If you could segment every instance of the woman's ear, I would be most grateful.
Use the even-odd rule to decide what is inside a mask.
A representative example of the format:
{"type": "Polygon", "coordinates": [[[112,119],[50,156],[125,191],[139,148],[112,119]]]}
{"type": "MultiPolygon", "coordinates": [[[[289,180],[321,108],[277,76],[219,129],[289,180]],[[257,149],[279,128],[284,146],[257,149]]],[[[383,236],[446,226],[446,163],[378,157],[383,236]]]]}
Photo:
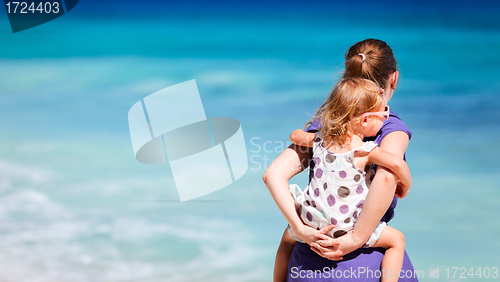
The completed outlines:
{"type": "Polygon", "coordinates": [[[395,90],[399,76],[399,71],[397,71],[393,72],[393,73],[388,76],[390,76],[389,81],[390,79],[390,85],[391,89],[395,90]]]}

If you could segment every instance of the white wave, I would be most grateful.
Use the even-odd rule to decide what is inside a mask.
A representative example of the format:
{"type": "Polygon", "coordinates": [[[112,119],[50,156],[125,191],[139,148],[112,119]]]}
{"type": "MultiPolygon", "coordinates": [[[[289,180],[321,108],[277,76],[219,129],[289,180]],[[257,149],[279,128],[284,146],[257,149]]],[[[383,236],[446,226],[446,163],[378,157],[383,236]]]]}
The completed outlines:
{"type": "MultiPolygon", "coordinates": [[[[135,211],[133,207],[123,207],[125,214],[114,208],[94,208],[86,206],[75,207],[55,199],[43,190],[32,188],[24,188],[14,181],[15,188],[0,199],[0,281],[31,282],[75,281],[79,282],[124,281],[260,281],[270,276],[271,268],[267,259],[273,255],[267,250],[259,247],[252,240],[252,235],[242,222],[232,219],[214,218],[209,214],[165,215],[165,221],[155,221],[142,214],[135,211]],[[155,248],[165,248],[165,254],[155,248]],[[178,254],[172,250],[183,250],[178,254]]],[[[100,189],[109,189],[102,194],[90,194],[95,198],[105,195],[116,196],[131,187],[139,187],[152,184],[148,181],[122,179],[118,180],[106,179],[69,185],[73,191],[83,188],[94,187],[96,192],[100,189]]],[[[40,171],[33,167],[27,175],[24,169],[15,169],[10,165],[5,165],[3,171],[9,171],[9,177],[13,178],[31,175],[33,171],[40,171]]],[[[57,178],[45,177],[33,177],[35,182],[53,185],[57,178]]],[[[175,207],[168,206],[167,211],[175,211],[175,207]]],[[[17,168],[26,168],[20,164],[17,168]]]]}
{"type": "Polygon", "coordinates": [[[5,187],[10,187],[13,185],[13,181],[16,181],[20,179],[35,184],[40,184],[49,182],[54,180],[57,174],[51,171],[32,166],[26,165],[0,160],[0,183],[1,181],[0,187],[7,186],[5,187]]]}

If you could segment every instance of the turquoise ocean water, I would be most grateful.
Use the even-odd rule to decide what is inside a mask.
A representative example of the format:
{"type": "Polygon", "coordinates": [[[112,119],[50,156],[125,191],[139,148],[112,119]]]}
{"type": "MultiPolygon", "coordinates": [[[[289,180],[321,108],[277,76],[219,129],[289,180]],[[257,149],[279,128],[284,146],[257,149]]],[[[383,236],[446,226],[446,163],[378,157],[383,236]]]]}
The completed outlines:
{"type": "MultiPolygon", "coordinates": [[[[372,37],[388,41],[398,59],[401,74],[398,88],[389,105],[414,132],[406,155],[415,180],[410,195],[399,203],[392,225],[406,234],[407,250],[416,269],[425,271],[421,281],[462,281],[460,269],[453,280],[454,267],[492,270],[490,278],[464,275],[468,281],[493,281],[494,267],[500,268],[499,174],[500,110],[500,24],[498,7],[461,5],[457,7],[444,0],[437,7],[421,0],[391,8],[391,4],[309,6],[299,1],[292,7],[281,1],[268,9],[265,1],[240,6],[223,3],[206,10],[177,7],[178,12],[144,11],[133,1],[108,13],[112,3],[97,11],[91,1],[82,1],[70,14],[38,27],[13,34],[3,11],[0,19],[0,281],[271,281],[275,250],[286,224],[261,180],[265,168],[287,145],[288,133],[306,123],[326,97],[342,70],[344,50],[357,41],[372,37]],[[159,89],[195,78],[208,116],[229,116],[241,122],[247,145],[249,169],[245,176],[230,186],[192,202],[180,204],[169,166],[139,164],[134,158],[128,129],[127,112],[135,102],[159,89]],[[438,269],[440,278],[431,278],[428,271],[438,269]]],[[[291,181],[305,187],[307,176],[304,172],[291,181]]]]}

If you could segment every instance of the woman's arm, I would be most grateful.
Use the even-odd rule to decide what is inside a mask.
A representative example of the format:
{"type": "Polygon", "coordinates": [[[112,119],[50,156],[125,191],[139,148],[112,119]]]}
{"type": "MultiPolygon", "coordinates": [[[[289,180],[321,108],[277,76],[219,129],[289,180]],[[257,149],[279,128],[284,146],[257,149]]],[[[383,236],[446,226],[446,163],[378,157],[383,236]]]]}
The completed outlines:
{"type": "Polygon", "coordinates": [[[291,133],[289,138],[292,143],[296,145],[308,147],[313,147],[313,144],[316,137],[316,133],[306,132],[300,129],[296,129],[291,133]]]}
{"type": "Polygon", "coordinates": [[[263,176],[263,179],[279,209],[297,236],[305,242],[309,244],[318,239],[314,236],[318,231],[311,227],[304,225],[297,213],[295,206],[295,203],[289,191],[288,181],[294,176],[304,169],[308,167],[308,163],[311,153],[310,148],[297,146],[292,144],[277,157],[267,169],[263,176]]]}
{"type": "MultiPolygon", "coordinates": [[[[389,170],[383,167],[379,167],[372,182],[361,212],[357,220],[353,231],[343,236],[336,239],[332,239],[319,233],[317,237],[321,239],[321,245],[314,243],[311,245],[313,250],[321,256],[333,260],[338,260],[342,257],[337,255],[335,243],[340,243],[338,249],[345,255],[361,247],[369,238],[390,205],[395,194],[397,183],[397,177],[389,170]]],[[[399,157],[403,158],[405,152],[409,142],[409,136],[404,131],[396,131],[387,135],[381,142],[379,147],[399,157]]]]}
{"type": "MultiPolygon", "coordinates": [[[[361,247],[369,238],[390,205],[395,194],[397,183],[397,177],[389,170],[383,167],[378,167],[363,206],[363,209],[358,218],[353,232],[359,241],[363,241],[359,243],[361,247]]],[[[396,131],[389,134],[381,141],[380,148],[381,148],[401,158],[402,160],[403,157],[409,142],[409,137],[404,131],[396,131]]]]}

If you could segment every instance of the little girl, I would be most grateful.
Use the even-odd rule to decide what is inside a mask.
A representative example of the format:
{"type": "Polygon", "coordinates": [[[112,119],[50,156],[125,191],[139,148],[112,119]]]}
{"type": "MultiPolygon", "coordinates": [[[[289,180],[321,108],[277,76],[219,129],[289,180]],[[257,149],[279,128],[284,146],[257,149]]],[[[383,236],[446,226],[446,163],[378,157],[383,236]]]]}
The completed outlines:
{"type": "MultiPolygon", "coordinates": [[[[374,164],[386,167],[398,176],[402,187],[408,189],[411,184],[411,175],[407,164],[400,158],[380,148],[373,141],[363,142],[364,137],[375,136],[382,126],[384,120],[389,118],[389,108],[386,104],[383,90],[370,80],[357,78],[348,78],[340,81],[317,113],[317,117],[321,120],[322,127],[318,134],[296,130],[290,135],[290,139],[294,144],[313,148],[314,169],[311,181],[304,192],[296,185],[290,185],[290,190],[295,200],[297,211],[304,223],[319,230],[331,224],[336,225],[327,235],[337,238],[351,231],[362,209],[368,190],[364,168],[369,165],[374,164]]],[[[405,246],[404,237],[401,232],[380,222],[364,247],[381,247],[386,249],[382,264],[382,282],[397,281],[403,262],[405,246]]],[[[290,227],[284,234],[281,243],[291,247],[278,250],[275,265],[275,281],[284,281],[287,273],[289,255],[296,240],[301,241],[293,233],[290,227]]]]}

